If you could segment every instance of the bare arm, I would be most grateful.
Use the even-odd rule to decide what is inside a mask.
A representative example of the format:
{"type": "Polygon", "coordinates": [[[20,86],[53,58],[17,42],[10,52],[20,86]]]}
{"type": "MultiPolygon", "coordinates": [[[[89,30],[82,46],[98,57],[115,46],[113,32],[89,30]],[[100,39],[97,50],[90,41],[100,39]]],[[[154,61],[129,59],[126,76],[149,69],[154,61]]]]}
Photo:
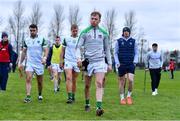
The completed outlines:
{"type": "Polygon", "coordinates": [[[19,64],[23,64],[22,63],[24,60],[26,56],[27,49],[25,48],[23,48],[21,55],[20,53],[19,64]]]}
{"type": "Polygon", "coordinates": [[[46,61],[48,56],[48,52],[47,39],[46,41],[43,37],[42,48],[43,46],[43,50],[44,56],[43,54],[42,64],[46,64],[46,61]]]}
{"type": "Polygon", "coordinates": [[[44,56],[47,60],[48,52],[48,47],[44,47],[43,49],[44,53],[44,56]]]}
{"type": "Polygon", "coordinates": [[[61,65],[62,64],[63,64],[64,57],[65,51],[65,47],[62,47],[62,50],[60,56],[60,67],[61,65]]]}
{"type": "Polygon", "coordinates": [[[43,47],[43,49],[44,55],[42,60],[42,64],[46,64],[46,62],[48,54],[48,47],[43,47]]]}

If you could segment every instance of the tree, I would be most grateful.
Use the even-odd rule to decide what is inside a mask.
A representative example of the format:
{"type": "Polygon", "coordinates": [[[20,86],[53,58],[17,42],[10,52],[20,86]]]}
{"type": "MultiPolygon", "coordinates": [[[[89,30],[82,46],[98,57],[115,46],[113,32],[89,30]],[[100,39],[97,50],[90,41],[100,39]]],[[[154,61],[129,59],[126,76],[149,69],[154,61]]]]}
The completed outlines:
{"type": "Polygon", "coordinates": [[[144,61],[143,62],[144,58],[143,60],[144,47],[144,44],[148,41],[145,39],[141,39],[140,42],[140,61],[141,65],[144,61]]]}
{"type": "Polygon", "coordinates": [[[79,6],[70,6],[69,9],[69,17],[68,18],[70,25],[75,24],[79,26],[81,22],[82,19],[79,15],[80,9],[79,11],[79,6]]]}
{"type": "Polygon", "coordinates": [[[16,48],[16,52],[19,53],[20,43],[21,45],[22,39],[22,35],[26,22],[24,21],[26,21],[24,17],[23,18],[24,9],[24,5],[23,5],[21,0],[19,0],[15,2],[13,11],[13,15],[9,17],[8,22],[9,22],[10,30],[11,30],[10,32],[15,36],[16,48]]]}
{"type": "Polygon", "coordinates": [[[38,2],[35,2],[32,7],[32,12],[29,18],[29,23],[31,24],[35,24],[39,27],[38,28],[40,27],[42,15],[41,6],[38,2]]]}
{"type": "Polygon", "coordinates": [[[113,48],[112,45],[114,38],[117,34],[115,26],[115,23],[117,14],[115,10],[116,9],[112,9],[107,11],[106,10],[104,17],[104,25],[108,32],[109,36],[110,43],[111,47],[111,53],[113,53],[113,50],[112,52],[113,48]]]}
{"type": "Polygon", "coordinates": [[[132,10],[127,13],[125,13],[125,24],[124,25],[130,28],[131,31],[131,35],[134,36],[136,35],[136,31],[135,33],[136,29],[136,25],[137,21],[135,17],[135,12],[132,10]]]}
{"type": "Polygon", "coordinates": [[[148,40],[144,39],[145,33],[144,32],[144,28],[142,27],[141,26],[137,34],[137,39],[136,39],[138,43],[138,44],[140,47],[140,57],[139,55],[140,58],[139,59],[141,64],[145,63],[144,62],[144,58],[143,60],[144,57],[144,54],[147,53],[147,52],[149,48],[147,47],[146,49],[145,46],[147,42],[147,41],[148,40]]]}
{"type": "Polygon", "coordinates": [[[170,56],[171,52],[170,54],[170,51],[166,50],[168,51],[166,51],[163,53],[163,57],[164,65],[167,66],[169,65],[169,61],[171,57],[170,56]]]}
{"type": "Polygon", "coordinates": [[[59,5],[54,6],[54,15],[52,21],[51,19],[50,28],[49,36],[52,36],[54,39],[56,35],[58,35],[62,34],[63,27],[63,23],[65,18],[63,13],[64,11],[63,5],[62,7],[59,3],[59,5]]]}

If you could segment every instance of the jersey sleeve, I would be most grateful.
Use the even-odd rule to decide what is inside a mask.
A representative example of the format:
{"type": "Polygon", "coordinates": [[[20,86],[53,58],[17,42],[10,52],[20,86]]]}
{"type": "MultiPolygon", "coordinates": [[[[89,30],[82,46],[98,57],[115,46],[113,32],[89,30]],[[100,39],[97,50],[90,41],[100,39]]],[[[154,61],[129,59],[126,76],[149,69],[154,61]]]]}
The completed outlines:
{"type": "Polygon", "coordinates": [[[44,37],[43,40],[42,45],[43,49],[44,47],[48,47],[48,42],[44,37]]]}
{"type": "Polygon", "coordinates": [[[64,37],[62,44],[63,47],[66,47],[67,46],[66,39],[64,37]]]}
{"type": "Polygon", "coordinates": [[[25,40],[23,43],[23,48],[27,48],[27,45],[25,40]]]}

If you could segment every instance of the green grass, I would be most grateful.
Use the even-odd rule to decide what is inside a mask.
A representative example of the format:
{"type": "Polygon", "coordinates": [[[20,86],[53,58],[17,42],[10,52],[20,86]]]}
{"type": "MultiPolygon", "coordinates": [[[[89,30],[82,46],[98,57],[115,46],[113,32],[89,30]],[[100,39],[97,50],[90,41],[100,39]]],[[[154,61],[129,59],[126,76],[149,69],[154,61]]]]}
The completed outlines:
{"type": "Polygon", "coordinates": [[[159,88],[159,95],[155,96],[151,96],[150,80],[149,73],[147,77],[146,88],[146,92],[143,91],[144,85],[144,71],[138,69],[136,72],[134,88],[133,93],[134,104],[131,106],[123,106],[119,105],[119,99],[118,84],[116,75],[113,73],[108,74],[107,79],[104,98],[103,99],[103,107],[106,111],[102,117],[95,117],[95,89],[94,80],[92,81],[91,96],[91,101],[90,99],[91,107],[91,112],[84,112],[84,84],[81,80],[79,75],[77,85],[76,102],[71,105],[65,104],[67,97],[64,80],[62,81],[61,86],[61,90],[59,94],[54,94],[53,89],[53,83],[49,79],[49,77],[46,70],[45,76],[43,94],[44,100],[40,103],[37,99],[37,83],[35,79],[33,79],[32,94],[32,102],[28,104],[22,103],[25,96],[25,80],[18,77],[18,73],[12,73],[9,75],[9,79],[6,92],[0,92],[0,121],[5,119],[10,120],[14,119],[19,120],[29,120],[27,119],[36,120],[57,120],[59,119],[64,120],[68,119],[75,120],[112,120],[133,120],[147,120],[157,120],[161,119],[166,120],[180,120],[180,72],[175,72],[175,79],[173,80],[169,79],[169,73],[165,72],[162,72],[162,77],[159,88]]]}

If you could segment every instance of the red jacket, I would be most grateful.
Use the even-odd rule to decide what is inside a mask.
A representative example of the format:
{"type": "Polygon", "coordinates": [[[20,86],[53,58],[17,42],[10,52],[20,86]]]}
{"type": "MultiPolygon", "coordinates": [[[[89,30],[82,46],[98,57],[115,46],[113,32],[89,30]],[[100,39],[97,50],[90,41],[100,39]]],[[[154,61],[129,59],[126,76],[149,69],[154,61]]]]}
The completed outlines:
{"type": "Polygon", "coordinates": [[[12,52],[12,48],[11,44],[7,43],[9,42],[5,43],[4,44],[1,40],[0,45],[0,62],[12,62],[11,58],[12,52]]]}
{"type": "Polygon", "coordinates": [[[175,69],[175,65],[174,61],[170,61],[169,64],[169,68],[170,70],[174,70],[175,69]]]}

